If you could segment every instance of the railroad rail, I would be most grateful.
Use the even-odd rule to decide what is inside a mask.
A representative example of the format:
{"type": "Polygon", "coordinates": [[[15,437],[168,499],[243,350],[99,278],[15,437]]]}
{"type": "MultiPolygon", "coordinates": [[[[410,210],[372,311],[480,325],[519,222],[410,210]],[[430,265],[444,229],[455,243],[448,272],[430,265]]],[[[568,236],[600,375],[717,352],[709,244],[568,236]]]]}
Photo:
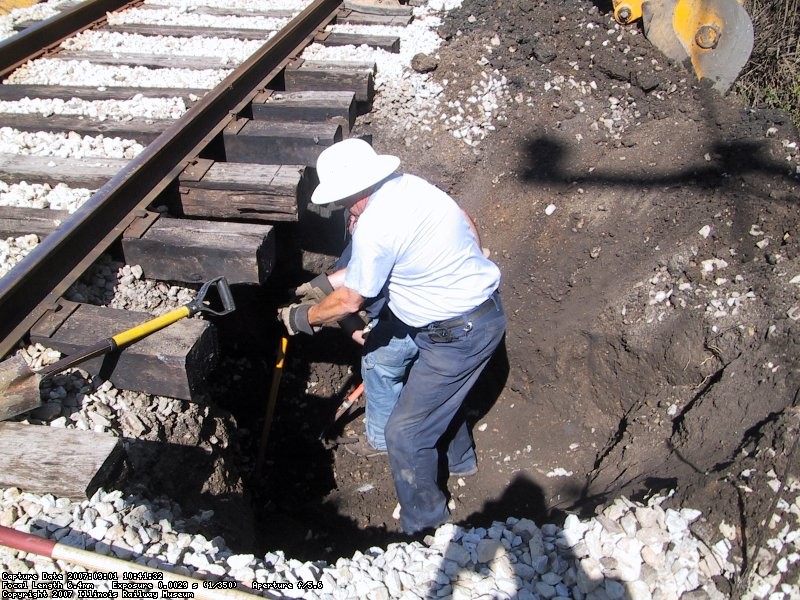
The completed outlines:
{"type": "MultiPolygon", "coordinates": [[[[0,355],[7,354],[49,307],[53,306],[66,290],[141,213],[242,110],[313,37],[323,27],[333,19],[340,2],[336,0],[316,0],[241,65],[215,89],[209,92],[177,122],[152,141],[142,153],[126,165],[65,223],[50,235],[26,257],[22,263],[0,280],[0,312],[6,316],[0,324],[0,355]]],[[[28,58],[41,54],[40,41],[49,46],[63,39],[68,29],[83,30],[97,19],[97,10],[120,5],[119,1],[98,0],[81,5],[59,17],[47,21],[23,31],[17,41],[13,37],[0,52],[4,56],[7,49],[16,48],[7,56],[10,67],[28,58]]]]}

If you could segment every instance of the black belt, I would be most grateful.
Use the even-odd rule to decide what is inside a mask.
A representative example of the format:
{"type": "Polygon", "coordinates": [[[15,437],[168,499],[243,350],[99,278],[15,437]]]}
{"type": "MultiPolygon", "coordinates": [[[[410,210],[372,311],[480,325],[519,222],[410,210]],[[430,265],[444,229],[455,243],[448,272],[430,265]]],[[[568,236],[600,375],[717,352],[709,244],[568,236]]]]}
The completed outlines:
{"type": "Polygon", "coordinates": [[[400,322],[413,329],[419,330],[434,329],[448,329],[465,326],[470,322],[497,308],[497,298],[500,293],[496,289],[487,299],[468,313],[439,322],[434,322],[423,326],[413,327],[406,324],[389,309],[388,304],[380,313],[379,317],[390,321],[400,322]]]}
{"type": "Polygon", "coordinates": [[[470,322],[479,318],[492,310],[497,310],[497,300],[498,292],[496,289],[489,297],[489,298],[473,309],[469,313],[443,321],[435,322],[421,328],[422,329],[448,329],[458,327],[465,326],[470,322]]]}

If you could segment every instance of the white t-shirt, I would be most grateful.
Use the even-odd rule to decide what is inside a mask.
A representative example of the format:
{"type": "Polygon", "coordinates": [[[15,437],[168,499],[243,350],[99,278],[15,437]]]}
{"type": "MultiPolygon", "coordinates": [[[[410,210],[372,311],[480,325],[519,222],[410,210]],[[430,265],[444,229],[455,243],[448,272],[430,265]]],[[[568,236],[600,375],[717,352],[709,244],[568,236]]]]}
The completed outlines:
{"type": "Polygon", "coordinates": [[[448,195],[419,177],[399,173],[387,180],[370,198],[353,231],[353,253],[346,270],[344,285],[366,298],[377,296],[388,279],[388,302],[393,314],[411,326],[422,326],[466,313],[488,298],[499,285],[500,275],[498,267],[484,256],[462,210],[448,195]]]}

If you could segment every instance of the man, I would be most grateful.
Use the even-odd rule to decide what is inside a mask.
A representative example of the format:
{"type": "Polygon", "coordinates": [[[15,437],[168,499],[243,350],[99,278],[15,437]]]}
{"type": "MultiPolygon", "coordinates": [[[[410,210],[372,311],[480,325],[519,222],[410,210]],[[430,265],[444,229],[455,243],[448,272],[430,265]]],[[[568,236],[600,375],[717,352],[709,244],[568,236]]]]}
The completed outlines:
{"type": "Polygon", "coordinates": [[[504,335],[505,317],[497,289],[500,281],[499,268],[482,254],[474,225],[449,195],[414,175],[394,173],[401,163],[397,157],[377,154],[364,140],[349,139],[333,145],[321,153],[316,166],[320,181],[311,198],[315,204],[338,203],[348,209],[353,232],[352,255],[345,269],[328,277],[333,291],[318,303],[297,304],[281,309],[280,316],[290,333],[313,333],[315,327],[333,323],[360,310],[365,300],[376,296],[385,288],[387,305],[367,339],[366,351],[400,341],[403,348],[389,373],[377,374],[385,393],[395,395],[394,404],[385,426],[385,438],[395,486],[401,507],[400,522],[405,533],[415,533],[442,525],[449,516],[445,495],[438,485],[439,445],[446,442],[449,473],[459,476],[477,472],[477,459],[461,405],[504,335]]]}

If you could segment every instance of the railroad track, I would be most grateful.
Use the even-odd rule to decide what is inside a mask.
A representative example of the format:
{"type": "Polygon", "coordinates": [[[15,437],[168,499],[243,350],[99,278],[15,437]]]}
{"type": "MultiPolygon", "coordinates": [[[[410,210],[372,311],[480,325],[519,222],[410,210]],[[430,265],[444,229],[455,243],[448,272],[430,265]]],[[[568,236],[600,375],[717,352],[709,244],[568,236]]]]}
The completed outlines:
{"type": "MultiPolygon", "coordinates": [[[[358,115],[369,111],[374,93],[375,64],[364,59],[327,61],[304,58],[308,46],[368,46],[397,53],[398,36],[334,30],[332,24],[405,26],[412,20],[410,8],[383,9],[319,0],[293,9],[196,7],[190,11],[155,3],[96,0],[68,7],[61,14],[37,23],[19,23],[20,32],[0,42],[0,135],[0,179],[10,196],[21,187],[44,189],[84,189],[90,197],[67,211],[20,206],[0,206],[0,239],[34,239],[30,252],[0,280],[0,356],[7,356],[28,341],[71,355],[98,339],[142,320],[142,316],[65,298],[112,248],[120,249],[129,274],[192,289],[223,274],[231,285],[264,286],[276,264],[275,230],[288,223],[329,217],[307,202],[316,178],[312,167],[320,151],[348,135],[358,115]],[[173,118],[136,113],[108,118],[92,113],[54,114],[53,102],[89,105],[110,101],[131,104],[171,98],[173,118]],[[179,87],[153,84],[153,73],[168,73],[179,87]],[[18,106],[33,99],[46,108],[41,112],[23,112],[18,106]],[[69,152],[69,142],[81,140],[81,156],[69,152]],[[61,145],[66,151],[39,151],[46,145],[61,145]],[[118,69],[110,82],[101,78],[109,69],[118,69]],[[219,27],[209,23],[222,16],[228,21],[219,27]],[[146,52],[132,43],[153,42],[146,52]],[[11,152],[9,138],[19,142],[19,150],[11,152]],[[117,45],[112,52],[102,45],[110,40],[117,45]],[[118,156],[94,150],[98,144],[118,156]]],[[[191,401],[218,357],[213,323],[184,320],[138,344],[136,353],[123,351],[110,367],[98,358],[85,367],[123,388],[191,401]]],[[[173,305],[183,296],[173,293],[173,305]]]]}

